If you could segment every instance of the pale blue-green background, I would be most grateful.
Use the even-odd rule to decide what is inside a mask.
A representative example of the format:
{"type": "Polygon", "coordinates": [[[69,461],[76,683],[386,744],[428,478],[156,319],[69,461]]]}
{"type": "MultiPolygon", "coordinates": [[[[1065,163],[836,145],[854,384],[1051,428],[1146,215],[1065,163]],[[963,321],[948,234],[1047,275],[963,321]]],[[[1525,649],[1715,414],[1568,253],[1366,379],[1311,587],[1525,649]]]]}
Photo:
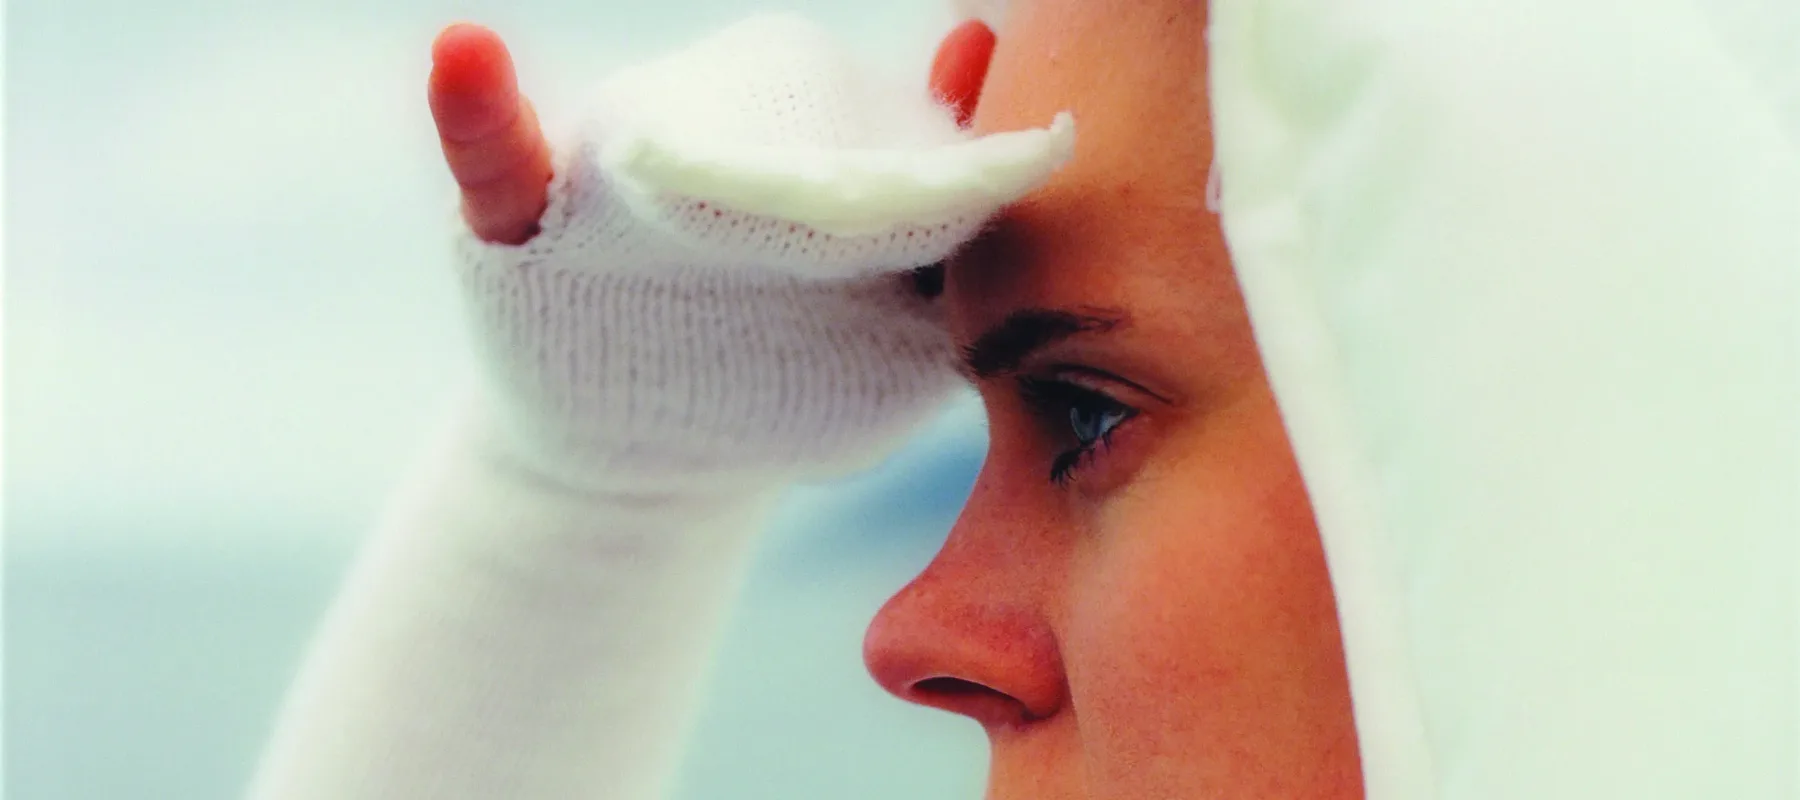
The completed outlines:
{"type": "MultiPolygon", "coordinates": [[[[452,198],[423,101],[429,40],[444,22],[470,18],[496,26],[516,49],[523,81],[552,124],[609,67],[665,48],[754,10],[737,1],[422,0],[291,5],[255,0],[29,0],[8,4],[6,26],[6,354],[5,789],[13,800],[209,800],[235,797],[247,777],[287,678],[353,549],[465,366],[444,258],[452,198]]],[[[965,494],[983,449],[977,414],[965,406],[882,471],[856,482],[798,493],[774,527],[724,646],[709,706],[684,773],[681,797],[975,797],[981,786],[985,745],[973,724],[885,698],[861,671],[861,628],[880,603],[930,557],[965,494]]],[[[932,0],[870,5],[851,0],[788,3],[839,29],[882,63],[920,74],[947,16],[932,0]]]]}

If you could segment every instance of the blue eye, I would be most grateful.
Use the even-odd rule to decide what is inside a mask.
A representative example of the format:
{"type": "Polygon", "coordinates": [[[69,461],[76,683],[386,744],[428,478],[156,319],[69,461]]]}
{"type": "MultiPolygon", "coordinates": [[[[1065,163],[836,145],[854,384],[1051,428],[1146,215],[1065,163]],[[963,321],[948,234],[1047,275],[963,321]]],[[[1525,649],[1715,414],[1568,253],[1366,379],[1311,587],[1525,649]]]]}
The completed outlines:
{"type": "Polygon", "coordinates": [[[1131,410],[1115,404],[1113,407],[1078,405],[1071,405],[1069,409],[1069,421],[1077,441],[1085,447],[1101,441],[1115,428],[1131,416],[1131,410]]]}
{"type": "Polygon", "coordinates": [[[1097,452],[1105,447],[1112,433],[1121,425],[1137,414],[1137,410],[1097,391],[1065,382],[1032,377],[1020,377],[1019,381],[1022,396],[1030,408],[1043,419],[1059,427],[1066,426],[1063,436],[1074,444],[1054,458],[1050,468],[1050,478],[1053,483],[1062,484],[1081,466],[1097,452]]]}

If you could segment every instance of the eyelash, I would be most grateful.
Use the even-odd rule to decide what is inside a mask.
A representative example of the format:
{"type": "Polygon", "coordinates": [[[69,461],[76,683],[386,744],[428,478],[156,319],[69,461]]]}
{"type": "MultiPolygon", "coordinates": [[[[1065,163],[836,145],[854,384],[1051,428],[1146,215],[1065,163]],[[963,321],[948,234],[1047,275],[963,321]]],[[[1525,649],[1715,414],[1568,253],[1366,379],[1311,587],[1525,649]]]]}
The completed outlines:
{"type": "Polygon", "coordinates": [[[1064,381],[1028,376],[1017,378],[1022,398],[1035,414],[1053,426],[1066,426],[1077,445],[1057,455],[1052,461],[1049,478],[1054,485],[1065,485],[1076,472],[1109,446],[1114,433],[1138,414],[1138,410],[1098,391],[1064,381]],[[1083,411],[1118,415],[1098,436],[1084,441],[1076,429],[1080,424],[1075,416],[1083,411]]]}

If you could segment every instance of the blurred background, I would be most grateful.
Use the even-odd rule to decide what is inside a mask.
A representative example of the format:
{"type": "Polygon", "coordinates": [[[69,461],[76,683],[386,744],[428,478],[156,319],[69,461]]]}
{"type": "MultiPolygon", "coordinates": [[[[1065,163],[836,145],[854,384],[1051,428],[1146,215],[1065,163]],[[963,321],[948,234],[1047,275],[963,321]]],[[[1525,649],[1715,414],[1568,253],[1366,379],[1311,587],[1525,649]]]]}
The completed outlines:
{"type": "MultiPolygon", "coordinates": [[[[512,45],[523,83],[553,130],[588,85],[616,66],[654,54],[762,8],[797,9],[837,29],[879,62],[922,82],[933,44],[952,20],[936,0],[871,5],[852,0],[753,5],[745,0],[402,0],[285,4],[256,0],[16,0],[6,5],[5,434],[5,794],[14,800],[210,800],[236,797],[246,782],[284,689],[350,558],[466,367],[446,259],[455,203],[424,102],[430,40],[445,23],[466,18],[495,27],[512,45]]],[[[882,601],[928,561],[966,494],[984,448],[978,409],[966,401],[874,475],[793,493],[770,531],[715,668],[711,698],[682,774],[678,798],[978,797],[986,747],[974,723],[902,705],[880,693],[860,667],[861,629],[882,601]]]]}

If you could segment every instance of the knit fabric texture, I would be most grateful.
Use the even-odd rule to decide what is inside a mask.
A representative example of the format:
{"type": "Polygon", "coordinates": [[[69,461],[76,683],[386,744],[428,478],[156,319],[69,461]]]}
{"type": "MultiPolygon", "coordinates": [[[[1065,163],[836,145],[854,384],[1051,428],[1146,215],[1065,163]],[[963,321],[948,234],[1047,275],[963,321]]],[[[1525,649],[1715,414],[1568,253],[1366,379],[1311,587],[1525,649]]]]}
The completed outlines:
{"type": "Polygon", "coordinates": [[[521,247],[486,243],[466,233],[458,240],[462,277],[484,375],[484,408],[499,439],[525,464],[563,480],[705,484],[829,472],[865,464],[930,411],[955,382],[952,346],[932,302],[918,296],[906,273],[948,258],[1001,207],[1038,185],[1072,154],[1073,123],[1063,114],[1046,129],[971,139],[925,89],[884,82],[812,22],[791,15],[755,17],[669,56],[625,71],[600,84],[571,141],[554,142],[556,169],[541,232],[521,247]]]}

